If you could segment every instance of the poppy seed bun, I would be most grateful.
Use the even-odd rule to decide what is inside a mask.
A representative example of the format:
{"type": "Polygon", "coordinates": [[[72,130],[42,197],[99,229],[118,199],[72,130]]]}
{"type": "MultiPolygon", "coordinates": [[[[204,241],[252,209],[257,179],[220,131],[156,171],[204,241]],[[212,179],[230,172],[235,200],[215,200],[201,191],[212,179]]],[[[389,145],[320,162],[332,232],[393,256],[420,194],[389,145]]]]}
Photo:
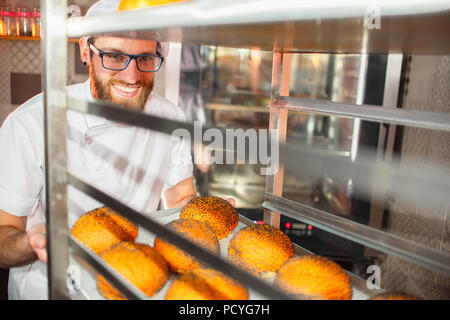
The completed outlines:
{"type": "MultiPolygon", "coordinates": [[[[101,258],[115,270],[126,279],[145,294],[150,297],[162,287],[168,278],[169,272],[167,265],[159,253],[153,248],[145,244],[126,242],[121,242],[100,253],[101,258]]],[[[125,299],[118,291],[108,283],[102,275],[97,276],[97,285],[100,293],[107,299],[121,300],[125,299]]]]}
{"type": "Polygon", "coordinates": [[[290,239],[281,230],[269,225],[261,225],[255,224],[240,230],[234,235],[230,242],[228,250],[228,259],[242,268],[255,273],[270,272],[276,272],[288,259],[294,255],[294,248],[290,239]]]}
{"type": "Polygon", "coordinates": [[[219,240],[224,238],[234,230],[238,223],[239,217],[234,207],[227,201],[219,197],[213,196],[201,196],[193,199],[186,204],[181,211],[180,216],[181,219],[193,219],[205,222],[210,226],[217,235],[219,240]]]}
{"type": "Polygon", "coordinates": [[[334,300],[350,300],[352,295],[350,280],[346,272],[336,263],[330,260],[320,256],[305,256],[301,257],[297,256],[288,260],[279,270],[276,277],[275,282],[279,287],[294,295],[298,295],[313,296],[319,299],[334,300]]]}
{"type": "Polygon", "coordinates": [[[74,237],[98,254],[109,247],[122,241],[126,241],[133,242],[138,234],[138,228],[126,219],[119,215],[111,209],[107,207],[100,207],[84,214],[77,221],[72,228],[71,233],[74,237]]]}
{"type": "Polygon", "coordinates": [[[392,292],[388,293],[384,293],[373,296],[368,300],[419,300],[421,299],[417,297],[403,293],[395,293],[392,292]]]}
{"type": "MultiPolygon", "coordinates": [[[[200,221],[187,219],[181,219],[170,222],[167,226],[184,237],[196,243],[215,254],[220,254],[220,246],[216,235],[210,227],[205,223],[200,221]]],[[[172,271],[176,273],[184,273],[192,269],[201,267],[201,263],[192,256],[175,246],[157,237],[154,244],[155,249],[161,254],[166,261],[172,271]]]]}
{"type": "Polygon", "coordinates": [[[167,300],[248,300],[248,291],[234,280],[213,269],[198,268],[191,271],[180,276],[181,277],[172,283],[166,295],[167,300]]]}

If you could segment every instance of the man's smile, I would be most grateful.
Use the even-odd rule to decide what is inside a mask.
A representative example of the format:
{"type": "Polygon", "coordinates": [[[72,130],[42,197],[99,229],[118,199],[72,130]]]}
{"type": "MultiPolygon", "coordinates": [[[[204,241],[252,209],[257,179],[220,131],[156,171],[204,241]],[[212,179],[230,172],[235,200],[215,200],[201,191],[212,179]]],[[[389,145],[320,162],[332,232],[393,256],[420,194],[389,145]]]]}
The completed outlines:
{"type": "Polygon", "coordinates": [[[139,93],[141,86],[131,85],[127,85],[119,83],[112,83],[112,86],[114,90],[114,92],[123,97],[129,98],[134,96],[139,93]]]}

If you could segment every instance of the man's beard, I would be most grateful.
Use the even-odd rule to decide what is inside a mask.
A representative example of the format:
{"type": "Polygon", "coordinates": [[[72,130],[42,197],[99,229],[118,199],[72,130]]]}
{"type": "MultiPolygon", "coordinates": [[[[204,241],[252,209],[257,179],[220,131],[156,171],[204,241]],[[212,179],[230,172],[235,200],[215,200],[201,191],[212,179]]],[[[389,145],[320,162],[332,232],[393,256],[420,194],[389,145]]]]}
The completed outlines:
{"type": "Polygon", "coordinates": [[[140,111],[144,110],[145,105],[149,95],[153,89],[154,84],[153,80],[147,82],[139,81],[132,85],[137,85],[142,87],[140,92],[135,96],[131,98],[120,98],[112,94],[111,89],[112,83],[116,83],[124,85],[129,85],[129,83],[119,80],[112,78],[108,78],[102,81],[97,79],[92,63],[89,67],[89,72],[91,80],[91,93],[95,99],[103,100],[109,102],[129,108],[140,111]]]}

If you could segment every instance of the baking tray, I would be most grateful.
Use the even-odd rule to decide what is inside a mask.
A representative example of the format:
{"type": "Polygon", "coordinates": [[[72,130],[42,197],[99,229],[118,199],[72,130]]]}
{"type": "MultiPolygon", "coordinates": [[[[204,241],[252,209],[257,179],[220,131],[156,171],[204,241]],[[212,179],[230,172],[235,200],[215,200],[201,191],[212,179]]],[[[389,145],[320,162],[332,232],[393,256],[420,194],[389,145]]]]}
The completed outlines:
{"type": "MultiPolygon", "coordinates": [[[[82,261],[76,259],[70,254],[70,267],[73,272],[71,275],[72,280],[77,283],[77,289],[70,290],[71,298],[75,300],[83,299],[92,300],[106,300],[98,291],[96,281],[97,272],[82,261]]],[[[229,242],[238,231],[253,223],[252,221],[240,215],[240,220],[237,226],[226,238],[219,240],[221,257],[227,260],[229,242]]],[[[352,300],[367,300],[371,294],[366,293],[362,284],[362,280],[350,273],[349,274],[352,285],[352,300]]],[[[172,221],[179,219],[180,215],[180,208],[176,210],[164,210],[152,213],[152,219],[162,224],[166,224],[172,221]]],[[[138,235],[135,242],[147,244],[153,247],[156,236],[152,233],[139,226],[138,229],[138,235]]],[[[156,300],[164,300],[167,292],[173,281],[180,276],[171,272],[169,278],[161,289],[149,299],[156,300]]],[[[249,287],[248,291],[249,295],[249,300],[266,300],[267,298],[249,287]]],[[[310,254],[306,250],[294,244],[296,255],[310,254]]],[[[268,273],[262,278],[272,284],[275,278],[275,273],[268,273]]]]}

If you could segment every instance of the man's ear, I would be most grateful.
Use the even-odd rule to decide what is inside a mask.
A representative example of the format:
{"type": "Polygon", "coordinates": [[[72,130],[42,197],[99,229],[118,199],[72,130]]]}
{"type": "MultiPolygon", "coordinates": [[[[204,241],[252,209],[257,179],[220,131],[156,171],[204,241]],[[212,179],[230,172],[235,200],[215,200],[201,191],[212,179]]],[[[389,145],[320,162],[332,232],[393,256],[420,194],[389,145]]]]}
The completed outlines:
{"type": "Polygon", "coordinates": [[[83,64],[88,65],[90,64],[90,52],[86,37],[81,37],[79,40],[80,53],[80,57],[83,63],[83,64]]]}

